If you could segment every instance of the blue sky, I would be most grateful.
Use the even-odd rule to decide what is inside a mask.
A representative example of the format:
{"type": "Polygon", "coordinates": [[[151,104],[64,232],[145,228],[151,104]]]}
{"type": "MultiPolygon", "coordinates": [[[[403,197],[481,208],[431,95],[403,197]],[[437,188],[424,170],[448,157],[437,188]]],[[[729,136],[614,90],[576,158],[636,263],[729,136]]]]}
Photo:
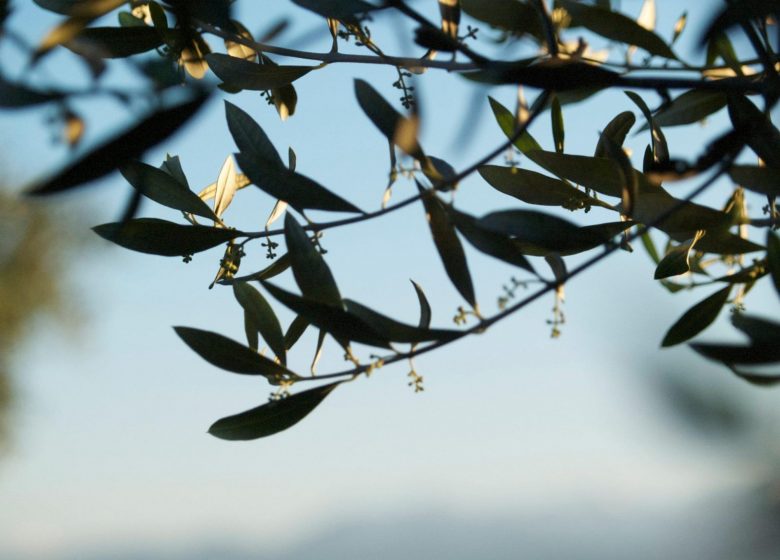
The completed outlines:
{"type": "MultiPolygon", "coordinates": [[[[179,341],[170,327],[185,324],[242,339],[242,317],[229,289],[207,290],[218,265],[220,250],[198,255],[192,263],[131,253],[90,238],[63,279],[86,320],[75,325],[42,322],[14,357],[18,393],[13,448],[0,464],[0,555],[4,558],[62,558],[127,549],[177,550],[233,542],[279,555],[337,527],[418,519],[408,531],[426,532],[426,518],[456,518],[489,555],[491,541],[484,520],[517,520],[518,527],[531,527],[534,516],[562,520],[563,535],[585,516],[603,531],[619,517],[639,521],[703,509],[716,496],[735,496],[762,478],[774,463],[766,443],[777,433],[776,421],[762,414],[777,405],[777,394],[749,389],[683,348],[658,350],[665,328],[704,293],[669,295],[652,281],[652,264],[642,250],[617,254],[567,285],[563,337],[551,341],[547,324],[553,301],[548,297],[480,336],[415,360],[427,390],[417,395],[406,385],[405,366],[399,364],[340,388],[306,420],[286,433],[256,442],[228,444],[204,433],[213,420],[263,403],[269,386],[210,367],[179,341]],[[767,433],[754,446],[759,454],[686,431],[663,404],[656,381],[663,374],[688,378],[710,391],[725,391],[750,405],[767,433]]],[[[334,66],[312,73],[295,84],[300,98],[297,114],[283,124],[257,93],[244,93],[229,98],[257,118],[283,155],[291,144],[298,154],[298,169],[366,209],[378,207],[386,179],[386,143],[355,105],[351,78],[361,76],[391,98],[393,69],[334,66]]],[[[327,233],[322,242],[343,294],[412,323],[418,304],[407,279],[420,282],[432,302],[435,324],[446,327],[460,301],[440,267],[420,208],[414,206],[371,223],[327,233]]],[[[428,72],[419,83],[426,149],[461,169],[502,140],[484,98],[472,106],[471,87],[450,76],[428,72]],[[467,141],[459,135],[461,116],[478,112],[467,141]]],[[[235,150],[217,100],[182,133],[144,157],[157,164],[167,152],[180,155],[192,186],[213,182],[226,155],[235,150]]],[[[4,167],[19,188],[66,158],[63,150],[49,145],[39,112],[0,115],[4,167]]],[[[129,189],[116,174],[84,190],[53,200],[84,228],[117,218],[129,189]]],[[[628,98],[617,94],[565,109],[568,152],[591,153],[599,130],[618,110],[634,110],[628,98]]],[[[502,285],[517,271],[469,251],[482,309],[492,313],[502,285]]],[[[274,201],[264,195],[246,188],[225,215],[231,225],[260,229],[274,201]]],[[[473,211],[513,206],[474,177],[460,186],[457,203],[473,211]]],[[[327,50],[327,30],[316,18],[296,15],[285,38],[319,37],[304,48],[327,50]]],[[[674,153],[691,153],[724,120],[721,113],[703,134],[698,127],[667,134],[674,153]]],[[[89,142],[122,121],[115,105],[89,105],[89,142]]],[[[20,3],[16,24],[38,37],[51,23],[27,3],[20,3]]],[[[289,11],[287,1],[257,13],[241,3],[252,30],[259,30],[289,11]]],[[[314,349],[315,336],[307,332],[291,364],[305,372],[314,349]]],[[[747,300],[757,309],[776,313],[776,296],[760,289],[747,300]]],[[[680,7],[659,1],[660,30],[667,36],[680,7]]],[[[329,345],[318,371],[342,369],[341,351],[329,345]]],[[[544,115],[533,130],[541,143],[550,146],[549,121],[544,115]]],[[[247,272],[265,265],[260,246],[244,259],[247,272]]],[[[47,61],[50,76],[72,62],[66,52],[47,61]]],[[[147,202],[142,213],[177,220],[176,214],[147,202]]],[[[712,339],[733,336],[724,320],[706,333],[712,339]]],[[[496,88],[488,92],[511,106],[512,88],[496,88]]],[[[634,136],[629,143],[640,154],[647,138],[634,136]]],[[[412,193],[413,185],[399,183],[394,197],[412,193]]],[[[625,1],[624,11],[636,14],[640,3],[625,1]]],[[[691,2],[691,21],[703,4],[691,2]]],[[[723,189],[711,202],[718,205],[727,196],[723,189]]],[[[283,325],[292,317],[280,309],[283,325]]]]}

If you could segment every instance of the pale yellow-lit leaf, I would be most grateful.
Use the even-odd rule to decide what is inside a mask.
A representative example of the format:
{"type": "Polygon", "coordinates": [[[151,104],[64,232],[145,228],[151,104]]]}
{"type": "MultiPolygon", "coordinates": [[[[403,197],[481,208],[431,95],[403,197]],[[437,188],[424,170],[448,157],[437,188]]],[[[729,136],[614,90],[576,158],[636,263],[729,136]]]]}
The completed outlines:
{"type": "MultiPolygon", "coordinates": [[[[257,55],[256,51],[252,48],[243,44],[230,39],[225,39],[225,47],[228,55],[238,58],[246,60],[250,62],[255,62],[257,55]]],[[[230,22],[235,26],[233,31],[237,37],[250,41],[254,41],[254,38],[249,30],[244,25],[237,21],[234,20],[230,22]]]]}
{"type": "Polygon", "coordinates": [[[690,254],[697,242],[701,239],[705,232],[700,229],[690,240],[670,249],[667,253],[661,260],[656,268],[654,276],[655,279],[662,279],[686,273],[690,271],[690,254]]]}
{"type": "Polygon", "coordinates": [[[202,79],[205,75],[209,67],[205,57],[211,52],[209,46],[202,37],[197,35],[189,45],[182,50],[180,55],[179,64],[184,66],[186,72],[195,79],[202,79]]]}
{"type": "Polygon", "coordinates": [[[235,166],[232,156],[228,155],[220,171],[216,184],[214,208],[214,212],[217,217],[221,217],[232,201],[238,188],[235,166]]]}

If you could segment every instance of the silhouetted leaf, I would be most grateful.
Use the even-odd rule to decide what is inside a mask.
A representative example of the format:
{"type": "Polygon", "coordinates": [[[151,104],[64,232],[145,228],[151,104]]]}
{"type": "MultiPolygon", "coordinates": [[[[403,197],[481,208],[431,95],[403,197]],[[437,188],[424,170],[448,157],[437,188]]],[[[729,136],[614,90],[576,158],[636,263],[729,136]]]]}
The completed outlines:
{"type": "Polygon", "coordinates": [[[579,227],[569,221],[547,214],[530,210],[507,210],[489,213],[476,222],[483,227],[512,237],[517,240],[523,253],[536,256],[544,256],[550,253],[556,253],[563,256],[579,253],[602,245],[609,242],[619,233],[632,226],[635,222],[615,222],[583,227],[579,227]]]}
{"type": "Polygon", "coordinates": [[[690,271],[690,264],[689,259],[691,251],[704,232],[700,230],[688,241],[670,249],[661,260],[655,270],[654,279],[661,279],[686,273],[690,271]]]}
{"type": "Polygon", "coordinates": [[[770,167],[780,169],[780,132],[771,122],[768,117],[753,104],[747,97],[739,95],[730,95],[728,99],[728,112],[735,129],[741,134],[750,148],[770,167]]]}
{"type": "Polygon", "coordinates": [[[776,344],[764,345],[754,345],[746,346],[742,345],[724,344],[693,343],[690,346],[698,353],[708,358],[728,364],[766,364],[780,362],[780,345],[776,344]]]}
{"type": "Polygon", "coordinates": [[[265,280],[272,278],[282,273],[289,268],[291,263],[289,254],[286,253],[272,262],[272,263],[260,271],[244,276],[234,278],[234,281],[265,280]]]}
{"type": "Polygon", "coordinates": [[[342,305],[339,291],[334,278],[328,266],[321,255],[317,250],[305,231],[298,223],[292,215],[288,213],[285,217],[285,239],[290,257],[294,276],[297,284],[304,296],[309,299],[338,307],[342,305]]]}
{"type": "Polygon", "coordinates": [[[167,172],[138,161],[131,161],[120,168],[121,174],[134,188],[150,199],[170,208],[197,215],[216,221],[217,217],[201,198],[167,172]]]}
{"type": "Polygon", "coordinates": [[[714,293],[692,307],[681,316],[669,329],[662,342],[662,347],[669,347],[687,341],[701,332],[714,322],[727,300],[731,289],[731,285],[714,293]]]}
{"type": "Polygon", "coordinates": [[[26,107],[59,100],[63,98],[63,94],[58,92],[41,91],[32,89],[7,81],[0,76],[0,107],[7,108],[13,108],[26,107]]]}
{"type": "MultiPolygon", "coordinates": [[[[163,44],[163,39],[160,34],[155,28],[146,26],[138,27],[93,27],[84,29],[76,35],[72,41],[84,44],[89,51],[91,55],[106,58],[122,58],[146,52],[159,47],[163,44]]],[[[71,49],[69,41],[65,46],[71,49]]]]}
{"type": "Polygon", "coordinates": [[[231,134],[240,152],[249,158],[256,160],[263,160],[278,167],[284,167],[284,163],[268,137],[260,126],[243,110],[229,102],[225,101],[226,120],[231,134]]]}
{"type": "Polygon", "coordinates": [[[390,142],[395,143],[415,159],[424,159],[425,155],[415,139],[405,139],[403,145],[399,142],[398,133],[404,126],[408,119],[399,113],[369,84],[363,80],[357,78],[354,83],[355,93],[360,107],[373,123],[390,142]]]}
{"type": "Polygon", "coordinates": [[[556,59],[551,61],[547,60],[530,64],[526,61],[514,62],[492,62],[486,65],[483,69],[461,73],[462,76],[475,82],[494,84],[515,84],[555,91],[602,89],[614,85],[621,77],[616,73],[597,66],[577,61],[565,61],[561,59],[556,59]]]}
{"type": "MultiPolygon", "coordinates": [[[[727,104],[727,96],[721,92],[701,90],[689,90],[676,98],[668,105],[664,107],[655,114],[653,118],[657,126],[667,127],[691,124],[700,121],[722,109],[727,104]]],[[[649,125],[645,125],[639,130],[646,130],[649,125]]]]}
{"type": "Polygon", "coordinates": [[[479,174],[493,187],[503,193],[528,203],[538,205],[559,206],[570,209],[580,208],[590,205],[593,199],[589,196],[565,182],[539,173],[521,168],[489,165],[479,167],[479,174]]]}
{"type": "Polygon", "coordinates": [[[733,181],[746,189],[759,193],[774,197],[780,196],[780,170],[775,168],[743,165],[735,165],[730,168],[729,174],[733,181]]]}
{"type": "Polygon", "coordinates": [[[124,222],[108,223],[92,228],[96,233],[105,239],[121,246],[135,251],[166,256],[186,256],[209,249],[245,234],[237,230],[196,225],[182,225],[154,218],[139,218],[124,222]]]}
{"type": "Polygon", "coordinates": [[[525,257],[519,244],[508,236],[484,227],[474,217],[453,209],[448,209],[451,217],[458,230],[467,240],[473,246],[481,252],[534,273],[534,269],[525,257]]]}
{"type": "Polygon", "coordinates": [[[633,20],[616,12],[596,6],[592,6],[569,0],[559,0],[556,5],[564,7],[571,17],[571,27],[582,26],[597,34],[612,40],[639,47],[651,54],[671,59],[678,58],[669,47],[658,35],[643,27],[633,20]]]}
{"type": "Polygon", "coordinates": [[[298,376],[281,365],[261,355],[248,347],[222,335],[209,331],[188,327],[178,326],[173,328],[179,337],[197,354],[212,365],[230,372],[249,375],[261,375],[276,383],[281,380],[295,380],[298,376]]]}
{"type": "Polygon", "coordinates": [[[297,210],[314,209],[341,212],[363,213],[361,210],[348,201],[330,191],[315,181],[303,175],[275,165],[267,160],[253,159],[242,152],[235,154],[236,161],[243,171],[255,185],[273,197],[284,201],[297,210]]]}
{"type": "Polygon", "coordinates": [[[472,307],[476,309],[476,300],[473,286],[464,251],[453,226],[449,219],[448,214],[439,198],[431,193],[426,193],[422,186],[417,182],[418,190],[423,194],[422,199],[427,219],[434,243],[444,266],[446,273],[457,290],[472,307]]]}
{"type": "Polygon", "coordinates": [[[223,418],[214,423],[209,429],[210,434],[221,439],[230,440],[251,440],[269,436],[287,429],[299,422],[323,401],[341,382],[337,382],[311,389],[278,400],[274,400],[260,406],[235,415],[223,418]]]}
{"type": "Polygon", "coordinates": [[[35,195],[44,195],[70,189],[105,176],[132,159],[139,159],[142,153],[169,137],[174,133],[199,110],[208,98],[208,94],[201,93],[192,101],[154,113],[129,130],[117,136],[78,158],[54,176],[30,190],[28,194],[35,195]]]}
{"type": "MultiPolygon", "coordinates": [[[[507,138],[512,138],[519,124],[511,112],[492,97],[488,97],[489,102],[497,122],[507,138]]],[[[526,130],[518,139],[514,141],[514,146],[523,153],[535,150],[543,150],[538,143],[526,130]]]]}
{"type": "Polygon", "coordinates": [[[414,288],[418,298],[420,309],[420,317],[418,326],[423,329],[427,329],[430,325],[432,313],[430,305],[424,292],[418,284],[412,280],[410,280],[414,288]]]}
{"type": "Polygon", "coordinates": [[[205,57],[212,71],[231,88],[251,90],[270,90],[287,86],[317,67],[313,66],[286,66],[255,63],[228,55],[219,53],[210,53],[205,57]]]}
{"type": "Polygon", "coordinates": [[[373,329],[382,337],[390,342],[409,343],[417,343],[438,340],[450,340],[461,335],[459,331],[451,330],[422,328],[402,323],[388,317],[352,300],[345,299],[344,303],[347,313],[358,318],[373,329]]]}
{"type": "Polygon", "coordinates": [[[780,18],[780,1],[776,0],[740,0],[739,2],[729,3],[725,3],[706,29],[702,36],[701,43],[703,44],[713,37],[726,32],[732,27],[744,22],[748,22],[753,19],[763,20],[772,15],[775,15],[776,19],[780,18]]]}
{"type": "Polygon", "coordinates": [[[648,106],[641,96],[631,91],[625,91],[625,93],[640,109],[645,117],[647,122],[647,126],[651,131],[652,153],[655,162],[662,163],[668,162],[669,156],[668,143],[662,130],[654,118],[648,106]]]}
{"type": "Polygon", "coordinates": [[[769,344],[780,346],[780,323],[745,314],[741,312],[737,312],[732,315],[732,324],[738,329],[748,336],[754,344],[762,345],[769,344]]]}
{"type": "Polygon", "coordinates": [[[515,0],[460,0],[461,9],[470,16],[489,25],[518,35],[527,33],[542,41],[543,33],[538,13],[529,5],[515,0]]]}
{"type": "Polygon", "coordinates": [[[281,326],[273,310],[264,297],[254,288],[245,282],[233,282],[233,288],[235,297],[270,348],[279,359],[282,364],[286,364],[286,350],[281,326]]]}
{"type": "Polygon", "coordinates": [[[777,385],[780,381],[780,374],[775,374],[751,373],[740,370],[733,366],[726,364],[736,376],[746,381],[752,385],[763,387],[769,387],[777,385]]]}
{"type": "Polygon", "coordinates": [[[628,133],[635,123],[636,119],[633,113],[629,111],[625,111],[615,116],[607,125],[601,133],[595,150],[594,157],[599,158],[609,157],[603,143],[609,138],[616,146],[622,146],[628,133]]]}
{"type": "Polygon", "coordinates": [[[563,117],[560,102],[557,96],[553,96],[551,107],[551,115],[553,139],[556,152],[563,153],[564,149],[565,130],[563,117]]]}
{"type": "Polygon", "coordinates": [[[527,157],[543,168],[558,176],[569,180],[584,187],[609,196],[620,197],[622,193],[623,181],[619,166],[609,158],[556,153],[539,150],[526,153],[527,157]]]}
{"type": "Polygon", "coordinates": [[[767,266],[771,274],[776,291],[780,296],[780,239],[773,231],[767,231],[767,266]]]}
{"type": "Polygon", "coordinates": [[[390,348],[389,340],[375,331],[372,325],[368,325],[362,320],[346,311],[341,303],[338,306],[324,303],[290,293],[266,281],[261,281],[262,285],[274,298],[313,325],[329,333],[339,340],[348,340],[377,347],[390,348]]]}
{"type": "Polygon", "coordinates": [[[637,174],[632,166],[630,159],[621,146],[617,145],[608,137],[602,137],[602,143],[601,144],[605,151],[606,155],[616,163],[621,183],[621,207],[623,214],[629,217],[633,217],[633,211],[635,203],[639,193],[639,187],[637,174]]]}
{"type": "Polygon", "coordinates": [[[284,342],[286,350],[290,350],[303,334],[309,325],[309,322],[303,317],[297,314],[284,336],[284,342]]]}
{"type": "Polygon", "coordinates": [[[312,11],[320,15],[336,19],[344,19],[357,14],[366,13],[379,8],[367,2],[360,0],[293,0],[294,3],[304,8],[312,11]]]}

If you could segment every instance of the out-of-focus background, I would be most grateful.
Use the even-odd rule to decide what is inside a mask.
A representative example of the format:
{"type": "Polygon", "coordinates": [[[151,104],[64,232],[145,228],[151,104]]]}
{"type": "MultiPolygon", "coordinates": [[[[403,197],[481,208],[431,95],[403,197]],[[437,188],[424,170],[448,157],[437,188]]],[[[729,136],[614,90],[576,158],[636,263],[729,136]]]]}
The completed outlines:
{"type": "MultiPolygon", "coordinates": [[[[482,335],[415,361],[426,391],[414,394],[401,364],[342,387],[300,425],[269,439],[231,444],[205,434],[213,420],[260,404],[270,393],[268,385],[213,369],[182,344],[170,327],[177,324],[209,329],[242,340],[242,315],[228,288],[207,289],[219,265],[220,249],[197,255],[192,263],[133,253],[103,243],[87,228],[119,217],[130,190],[118,174],[73,194],[41,202],[18,197],[20,190],[67,159],[67,149],[53,137],[46,110],[0,113],[0,161],[3,189],[0,199],[0,391],[3,448],[0,457],[0,558],[9,560],[180,559],[546,558],[716,558],[774,559],[780,550],[780,433],[777,391],[752,388],[683,347],[659,350],[664,330],[704,293],[670,294],[652,281],[652,263],[641,249],[617,255],[568,284],[562,337],[550,339],[553,299],[545,299],[482,335]]],[[[391,98],[394,69],[332,65],[295,83],[300,99],[296,115],[284,123],[256,92],[228,97],[260,121],[281,153],[294,146],[300,170],[365,208],[378,207],[386,181],[387,145],[354,103],[351,77],[362,76],[391,98]]],[[[327,258],[345,295],[414,323],[417,311],[410,276],[427,291],[437,325],[449,326],[459,300],[439,265],[421,209],[414,206],[375,221],[324,235],[327,258]]],[[[416,82],[426,149],[461,169],[502,140],[484,97],[489,94],[513,107],[512,87],[479,90],[450,76],[429,72],[416,82]]],[[[182,131],[144,159],[157,165],[167,152],[178,155],[194,188],[213,182],[225,157],[234,150],[218,100],[182,131]]],[[[283,41],[314,51],[330,48],[326,25],[286,3],[242,3],[238,14],[256,32],[290,17],[283,41]]],[[[565,108],[568,152],[589,154],[600,130],[617,111],[635,109],[627,98],[615,93],[565,108]]],[[[711,9],[711,2],[658,2],[658,30],[666,38],[684,8],[691,24],[677,47],[694,61],[705,56],[691,48],[711,9]]],[[[482,309],[491,313],[516,270],[469,252],[482,309]]],[[[242,191],[225,217],[230,225],[260,229],[274,201],[250,189],[242,191]]],[[[80,107],[87,116],[86,146],[129,119],[115,103],[91,101],[80,107]]],[[[723,111],[706,124],[667,132],[672,152],[691,156],[725,123],[723,111]]],[[[472,178],[460,186],[457,203],[474,211],[515,205],[472,178]]],[[[30,2],[13,2],[12,25],[34,41],[55,22],[30,2]]],[[[75,84],[87,83],[87,74],[67,52],[46,58],[40,79],[68,77],[75,84]]],[[[769,316],[778,314],[776,294],[758,289],[747,298],[748,309],[769,316]]],[[[395,40],[409,27],[380,15],[376,25],[397,52],[414,52],[395,40]]],[[[293,368],[307,369],[317,338],[307,332],[293,355],[293,368]]],[[[317,371],[343,369],[339,348],[329,345],[317,371]]],[[[735,337],[724,315],[704,336],[719,340],[735,337]]],[[[241,264],[247,272],[264,267],[264,249],[256,247],[241,264]]],[[[549,118],[542,117],[532,131],[543,144],[550,145],[549,118]]],[[[178,220],[176,214],[147,203],[141,213],[178,220]]],[[[716,189],[705,201],[720,206],[729,193],[716,189]]],[[[393,196],[411,195],[415,186],[399,181],[393,196]]],[[[647,137],[631,136],[628,145],[641,154],[647,137]]],[[[623,0],[621,9],[636,16],[641,2],[623,0]]],[[[6,47],[0,54],[9,68],[18,54],[6,47]]],[[[124,83],[128,75],[110,72],[104,79],[124,83]]],[[[292,317],[279,310],[284,325],[292,317]]],[[[759,198],[749,208],[758,214],[759,198]]]]}

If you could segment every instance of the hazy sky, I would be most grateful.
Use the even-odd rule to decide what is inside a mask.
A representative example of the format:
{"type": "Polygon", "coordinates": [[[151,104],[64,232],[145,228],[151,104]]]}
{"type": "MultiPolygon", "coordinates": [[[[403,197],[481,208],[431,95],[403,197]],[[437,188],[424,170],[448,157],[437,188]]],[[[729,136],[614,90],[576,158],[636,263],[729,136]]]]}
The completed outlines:
{"type": "MultiPolygon", "coordinates": [[[[704,293],[669,295],[652,281],[652,263],[639,246],[632,255],[622,252],[567,285],[566,322],[560,340],[549,338],[550,298],[544,299],[486,333],[415,361],[427,389],[417,395],[407,386],[406,365],[393,366],[340,388],[313,414],[288,432],[257,442],[226,443],[205,433],[213,420],[263,403],[271,390],[265,383],[213,369],[181,343],[170,326],[183,325],[209,329],[243,340],[242,315],[228,288],[206,289],[218,267],[220,249],[200,254],[191,262],[132,253],[92,239],[63,277],[86,320],[40,325],[15,356],[17,399],[11,452],[0,462],[0,558],[78,558],[83,551],[198,549],[200,544],[234,542],[279,554],[336,527],[382,526],[383,520],[415,519],[403,529],[426,534],[428,520],[456,518],[489,558],[492,544],[484,520],[500,519],[528,530],[535,515],[570,528],[582,517],[605,529],[617,519],[657,519],[705,504],[715,496],[733,496],[763,477],[764,456],[687,430],[664,403],[657,379],[665,374],[714,385],[761,412],[777,406],[777,394],[749,389],[684,348],[658,350],[665,329],[704,293]]],[[[368,79],[389,98],[395,95],[393,69],[331,66],[295,82],[300,99],[297,114],[283,124],[256,92],[228,97],[260,122],[283,155],[291,144],[298,154],[298,169],[367,210],[379,206],[386,179],[387,145],[353,101],[352,77],[368,79]]],[[[409,277],[421,284],[432,302],[435,324],[447,327],[460,300],[441,269],[420,207],[413,206],[382,219],[324,235],[327,258],[344,295],[414,323],[418,307],[409,277]]],[[[422,144],[460,170],[502,140],[485,100],[487,92],[512,106],[513,88],[496,88],[472,98],[472,87],[451,76],[428,72],[418,84],[424,122],[422,144]],[[464,136],[459,125],[465,115],[476,116],[464,136]]],[[[179,155],[194,189],[214,181],[225,156],[234,150],[219,99],[181,133],[144,157],[157,165],[167,152],[179,155]]],[[[40,112],[1,115],[3,164],[20,187],[65,159],[64,150],[50,146],[40,112]]],[[[617,94],[565,109],[568,152],[591,153],[599,131],[617,111],[635,109],[625,96],[617,94]]],[[[117,218],[129,189],[117,174],[88,188],[52,201],[72,211],[84,228],[117,218]]],[[[493,312],[503,284],[519,272],[470,250],[468,254],[483,311],[493,312]]],[[[264,195],[246,188],[225,216],[231,225],[259,230],[274,202],[264,195]]],[[[460,186],[457,203],[478,213],[490,208],[517,206],[474,177],[460,186]]],[[[314,17],[296,17],[282,38],[315,37],[304,48],[327,50],[327,27],[314,17]]],[[[707,128],[668,133],[672,151],[690,155],[724,121],[721,113],[707,128]]],[[[122,120],[115,104],[91,104],[88,142],[122,120]]],[[[252,30],[262,30],[291,10],[288,2],[264,3],[262,14],[252,12],[241,3],[252,30]]],[[[51,23],[27,2],[19,2],[14,25],[38,36],[51,23]]],[[[316,339],[309,331],[291,358],[294,369],[307,370],[316,339]]],[[[660,32],[667,37],[681,4],[659,1],[660,32]]],[[[340,350],[329,344],[318,371],[343,369],[340,350]]],[[[776,297],[759,289],[747,303],[776,314],[776,297]]],[[[66,52],[46,62],[48,74],[56,77],[64,65],[80,73],[66,52]]],[[[247,273],[266,265],[259,245],[242,263],[247,273]]],[[[544,145],[550,146],[549,119],[545,114],[532,131],[544,145]]],[[[176,213],[147,202],[142,214],[177,219],[176,213]]],[[[706,335],[710,338],[733,336],[724,320],[706,335]]],[[[767,420],[759,448],[777,434],[775,422],[767,420]]],[[[414,185],[398,182],[396,199],[412,194],[414,185]]],[[[648,138],[636,135],[628,143],[639,154],[648,138]]],[[[624,11],[636,14],[639,3],[625,1],[624,11]]],[[[728,196],[723,189],[710,200],[717,206],[728,196]]],[[[691,20],[703,3],[691,2],[691,20]]],[[[292,316],[279,309],[284,326],[292,316]]]]}

